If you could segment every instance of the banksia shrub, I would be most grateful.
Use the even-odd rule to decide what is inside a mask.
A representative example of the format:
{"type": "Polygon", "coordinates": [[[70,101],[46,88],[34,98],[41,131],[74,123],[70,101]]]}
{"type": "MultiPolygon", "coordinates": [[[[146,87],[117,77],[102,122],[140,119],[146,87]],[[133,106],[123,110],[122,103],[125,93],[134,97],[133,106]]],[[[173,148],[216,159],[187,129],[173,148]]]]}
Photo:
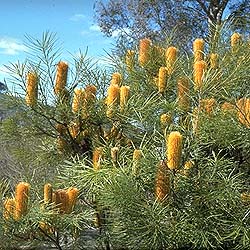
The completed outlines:
{"type": "Polygon", "coordinates": [[[170,174],[166,164],[162,159],[158,165],[155,181],[155,196],[158,201],[163,202],[167,199],[169,194],[170,194],[171,187],[170,178],[170,174]]]}
{"type": "Polygon", "coordinates": [[[175,131],[169,134],[166,141],[166,145],[167,151],[166,150],[167,158],[167,165],[169,169],[174,170],[178,169],[179,166],[181,161],[182,149],[182,136],[179,132],[175,131]]]}
{"type": "Polygon", "coordinates": [[[178,79],[177,86],[177,94],[178,104],[179,108],[185,111],[189,110],[190,108],[190,97],[189,82],[188,78],[184,77],[182,77],[178,79]]]}
{"type": "Polygon", "coordinates": [[[167,68],[165,67],[160,67],[158,77],[158,87],[159,93],[164,93],[166,89],[168,74],[167,68]]]}
{"type": "Polygon", "coordinates": [[[206,68],[206,62],[202,60],[201,60],[194,62],[194,70],[193,74],[194,82],[194,89],[196,90],[200,90],[202,88],[204,75],[206,68]]]}
{"type": "Polygon", "coordinates": [[[139,65],[143,67],[144,65],[145,67],[148,62],[149,62],[150,58],[150,52],[151,40],[146,38],[142,39],[141,38],[139,45],[139,56],[138,61],[139,59],[139,65]]]}
{"type": "Polygon", "coordinates": [[[68,64],[65,62],[61,61],[57,64],[56,79],[54,90],[56,95],[60,95],[61,93],[65,88],[67,83],[68,69],[68,64]]]}
{"type": "Polygon", "coordinates": [[[168,47],[166,51],[166,66],[168,75],[171,75],[173,73],[174,67],[177,57],[177,48],[173,46],[169,47],[168,47]]]}
{"type": "Polygon", "coordinates": [[[28,202],[30,186],[28,183],[24,182],[21,182],[16,185],[15,196],[15,219],[18,220],[27,213],[28,207],[28,202]]]}
{"type": "Polygon", "coordinates": [[[120,89],[120,111],[123,112],[127,104],[129,96],[130,88],[129,86],[121,86],[120,89]]]}
{"type": "Polygon", "coordinates": [[[27,105],[31,107],[32,107],[37,104],[38,87],[38,77],[36,73],[34,72],[30,72],[27,74],[27,78],[26,95],[25,100],[27,105]]]}
{"type": "Polygon", "coordinates": [[[204,60],[204,47],[205,43],[203,39],[200,39],[198,38],[194,40],[193,45],[194,58],[194,62],[195,62],[199,61],[204,60]]]}

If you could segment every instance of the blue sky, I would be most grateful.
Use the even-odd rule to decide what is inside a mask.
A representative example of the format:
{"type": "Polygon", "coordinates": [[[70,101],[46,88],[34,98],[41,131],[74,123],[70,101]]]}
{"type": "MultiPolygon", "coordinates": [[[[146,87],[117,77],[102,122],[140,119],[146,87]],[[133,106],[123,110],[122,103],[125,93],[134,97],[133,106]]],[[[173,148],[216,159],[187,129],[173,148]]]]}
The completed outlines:
{"type": "Polygon", "coordinates": [[[25,38],[25,34],[39,39],[44,31],[49,31],[57,33],[58,38],[63,44],[64,54],[62,60],[66,60],[69,55],[67,51],[71,53],[77,53],[80,49],[84,52],[88,46],[88,56],[102,59],[105,55],[105,50],[109,50],[112,46],[113,42],[112,38],[105,38],[96,24],[93,17],[94,14],[93,7],[95,0],[6,0],[2,0],[0,5],[1,7],[0,24],[0,81],[3,81],[6,76],[3,65],[12,62],[21,61],[25,59],[25,51],[26,49],[24,45],[25,38]]]}

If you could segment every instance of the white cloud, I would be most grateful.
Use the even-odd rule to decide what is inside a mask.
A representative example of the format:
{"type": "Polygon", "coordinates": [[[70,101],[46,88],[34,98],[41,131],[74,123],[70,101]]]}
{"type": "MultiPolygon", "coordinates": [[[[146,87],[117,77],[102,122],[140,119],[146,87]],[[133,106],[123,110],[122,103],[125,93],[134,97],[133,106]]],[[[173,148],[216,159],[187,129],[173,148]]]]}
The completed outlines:
{"type": "Polygon", "coordinates": [[[0,54],[15,55],[20,54],[18,53],[26,51],[28,50],[26,46],[19,41],[13,38],[5,37],[1,38],[0,39],[0,54]]]}
{"type": "Polygon", "coordinates": [[[85,15],[81,14],[74,14],[74,15],[70,17],[70,21],[75,21],[75,22],[84,20],[86,17],[85,15]]]}
{"type": "Polygon", "coordinates": [[[96,24],[92,25],[89,27],[89,29],[90,31],[101,32],[101,31],[100,27],[96,24]]]}

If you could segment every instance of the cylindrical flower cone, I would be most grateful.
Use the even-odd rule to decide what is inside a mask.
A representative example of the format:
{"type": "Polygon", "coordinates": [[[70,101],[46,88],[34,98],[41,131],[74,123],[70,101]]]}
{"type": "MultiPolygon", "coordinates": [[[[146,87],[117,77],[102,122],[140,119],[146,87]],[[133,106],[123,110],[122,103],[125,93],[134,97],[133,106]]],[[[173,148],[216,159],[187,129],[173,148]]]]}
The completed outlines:
{"type": "Polygon", "coordinates": [[[84,100],[85,98],[85,93],[83,89],[75,89],[72,103],[72,109],[73,113],[77,113],[82,109],[84,100]]]}
{"type": "Polygon", "coordinates": [[[123,112],[127,104],[129,96],[130,88],[129,86],[121,86],[120,89],[120,111],[123,112]]]}
{"type": "Polygon", "coordinates": [[[179,78],[177,84],[177,88],[178,104],[179,108],[185,111],[188,111],[190,108],[190,98],[189,94],[190,91],[189,86],[189,82],[188,78],[184,77],[180,77],[182,78],[179,78]]]}
{"type": "Polygon", "coordinates": [[[87,85],[85,88],[85,98],[87,101],[91,101],[95,100],[96,96],[97,89],[96,86],[92,85],[87,85]]]}
{"type": "Polygon", "coordinates": [[[122,75],[118,72],[116,72],[112,74],[111,84],[117,84],[119,87],[121,85],[122,77],[122,75]]]}
{"type": "Polygon", "coordinates": [[[174,170],[178,169],[179,166],[181,161],[182,147],[182,136],[179,132],[175,131],[176,132],[171,132],[168,137],[166,142],[167,150],[167,165],[169,169],[174,170]]]}
{"type": "Polygon", "coordinates": [[[52,186],[50,183],[48,183],[44,185],[44,203],[47,204],[51,203],[52,201],[52,195],[53,191],[52,186]]]}
{"type": "Polygon", "coordinates": [[[135,51],[133,50],[127,50],[125,61],[127,68],[127,69],[130,73],[134,68],[135,58],[135,51]]]}
{"type": "Polygon", "coordinates": [[[164,93],[166,89],[168,76],[168,72],[166,67],[160,67],[159,71],[158,80],[158,87],[159,93],[164,93]]]}
{"type": "Polygon", "coordinates": [[[4,202],[4,209],[3,216],[6,220],[10,220],[9,219],[14,217],[15,207],[15,199],[13,198],[6,198],[6,200],[4,202]]]}
{"type": "Polygon", "coordinates": [[[139,43],[139,56],[138,61],[139,59],[139,65],[143,67],[144,65],[145,67],[148,62],[149,62],[150,58],[150,52],[151,40],[146,38],[142,39],[141,39],[139,43]]]}
{"type": "Polygon", "coordinates": [[[17,184],[15,192],[15,200],[16,204],[15,215],[15,219],[18,220],[27,213],[28,205],[28,199],[30,186],[28,183],[24,182],[21,182],[17,184]]]}
{"type": "Polygon", "coordinates": [[[211,53],[209,57],[210,61],[210,68],[213,69],[217,69],[219,66],[219,55],[216,53],[211,53]]]}
{"type": "Polygon", "coordinates": [[[195,39],[193,43],[194,60],[194,62],[200,61],[204,59],[204,47],[205,43],[203,39],[198,39],[200,38],[196,39],[195,39]]]}
{"type": "Polygon", "coordinates": [[[56,208],[60,209],[59,210],[59,213],[65,213],[67,210],[69,199],[67,191],[62,189],[61,189],[54,191],[55,197],[55,202],[56,208]]]}
{"type": "Polygon", "coordinates": [[[240,122],[248,127],[250,126],[250,99],[248,98],[242,98],[238,100],[236,104],[238,111],[238,118],[240,122]]]}
{"type": "Polygon", "coordinates": [[[65,89],[67,82],[68,68],[68,64],[65,62],[61,61],[57,64],[56,81],[54,90],[56,95],[58,95],[65,89]]]}
{"type": "Polygon", "coordinates": [[[229,113],[234,112],[236,111],[236,109],[235,105],[232,104],[228,102],[224,102],[221,107],[221,110],[224,112],[231,112],[229,113]]]}
{"type": "Polygon", "coordinates": [[[140,163],[140,161],[143,155],[142,152],[142,150],[138,149],[134,149],[133,154],[133,158],[132,173],[135,176],[137,176],[139,171],[140,163]]]}
{"type": "Polygon", "coordinates": [[[242,38],[240,34],[238,33],[233,33],[233,35],[231,37],[231,49],[234,54],[235,51],[236,53],[238,49],[240,44],[241,44],[242,40],[242,38]]]}
{"type": "Polygon", "coordinates": [[[79,190],[76,188],[71,187],[71,189],[70,187],[67,191],[68,197],[68,202],[66,210],[66,213],[70,213],[72,212],[74,207],[76,203],[77,197],[79,193],[79,190]]]}
{"type": "Polygon", "coordinates": [[[214,98],[211,98],[207,99],[201,99],[200,104],[201,110],[205,111],[208,115],[212,115],[212,114],[214,111],[216,103],[216,100],[214,98]]]}
{"type": "Polygon", "coordinates": [[[70,134],[73,139],[76,139],[80,133],[80,126],[79,122],[72,122],[69,126],[69,130],[70,134]]]}
{"type": "Polygon", "coordinates": [[[201,60],[194,63],[194,81],[195,87],[194,85],[195,90],[200,90],[203,84],[204,72],[205,74],[206,66],[206,62],[201,60]]]}
{"type": "Polygon", "coordinates": [[[155,194],[156,198],[159,202],[163,202],[167,199],[170,192],[171,187],[170,180],[170,174],[164,161],[161,161],[158,165],[158,166],[155,183],[155,194]]]}
{"type": "Polygon", "coordinates": [[[106,105],[107,103],[107,109],[106,113],[107,117],[111,118],[113,116],[115,108],[117,104],[119,98],[120,92],[120,87],[116,84],[111,84],[108,89],[107,92],[106,105]]]}
{"type": "Polygon", "coordinates": [[[93,152],[93,159],[92,159],[94,171],[95,169],[96,171],[100,169],[101,167],[101,161],[103,157],[103,147],[96,147],[93,152]]]}
{"type": "Polygon", "coordinates": [[[168,75],[171,75],[173,73],[174,67],[177,57],[177,48],[173,46],[169,47],[168,47],[166,51],[166,67],[168,75]]]}
{"type": "Polygon", "coordinates": [[[27,105],[31,107],[35,106],[37,102],[38,92],[38,77],[36,73],[34,72],[30,72],[27,74],[27,78],[26,95],[25,100],[27,105]]]}

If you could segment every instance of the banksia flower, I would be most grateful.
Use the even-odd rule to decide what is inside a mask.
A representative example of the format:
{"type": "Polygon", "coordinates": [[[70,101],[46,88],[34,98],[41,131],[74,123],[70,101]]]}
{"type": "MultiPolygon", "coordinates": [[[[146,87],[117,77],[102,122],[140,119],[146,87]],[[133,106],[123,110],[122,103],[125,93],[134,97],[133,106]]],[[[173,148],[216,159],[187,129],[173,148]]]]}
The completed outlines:
{"type": "Polygon", "coordinates": [[[168,137],[167,140],[166,147],[167,145],[167,165],[169,169],[173,170],[178,168],[180,164],[182,151],[182,136],[179,132],[175,131],[177,132],[171,132],[168,137]]]}
{"type": "Polygon", "coordinates": [[[53,194],[52,185],[48,183],[44,185],[44,203],[47,203],[48,204],[52,202],[52,192],[53,194]]]}
{"type": "Polygon", "coordinates": [[[130,87],[128,86],[121,86],[120,89],[120,108],[121,112],[123,112],[125,107],[127,104],[127,103],[129,96],[130,87]]]}
{"type": "Polygon", "coordinates": [[[159,71],[158,80],[158,87],[159,93],[164,93],[164,92],[166,88],[167,81],[168,75],[167,68],[165,67],[160,67],[159,71]]]}
{"type": "Polygon", "coordinates": [[[69,199],[68,194],[66,191],[66,190],[61,189],[54,191],[54,197],[56,206],[59,210],[59,213],[65,213],[67,211],[68,203],[69,199]]]}
{"type": "Polygon", "coordinates": [[[111,118],[113,116],[115,105],[116,105],[119,98],[120,91],[120,87],[116,84],[111,84],[108,89],[107,92],[106,105],[107,103],[107,111],[106,113],[107,117],[111,118]]]}
{"type": "Polygon", "coordinates": [[[56,81],[54,90],[56,95],[58,95],[65,89],[67,82],[68,68],[68,64],[62,61],[61,61],[57,64],[56,81]]]}
{"type": "Polygon", "coordinates": [[[143,67],[144,66],[149,62],[150,58],[150,50],[151,40],[146,38],[142,39],[141,39],[139,43],[139,65],[143,67]]]}
{"type": "Polygon", "coordinates": [[[127,68],[127,69],[129,72],[133,70],[134,69],[135,55],[135,51],[133,50],[127,50],[125,61],[127,68]]]}
{"type": "Polygon", "coordinates": [[[163,202],[168,196],[170,192],[171,185],[170,184],[170,174],[164,161],[161,161],[158,165],[158,166],[155,183],[155,195],[157,200],[161,202],[163,202]]]}
{"type": "Polygon", "coordinates": [[[174,65],[176,61],[177,57],[177,48],[173,46],[169,47],[168,47],[166,51],[166,66],[168,75],[171,75],[174,69],[174,65]]]}
{"type": "Polygon", "coordinates": [[[133,158],[132,173],[135,177],[138,173],[140,161],[142,157],[142,151],[138,149],[135,149],[133,153],[133,158]]]}
{"type": "Polygon", "coordinates": [[[186,111],[189,110],[190,106],[189,88],[189,82],[188,78],[184,77],[180,77],[182,78],[179,78],[177,84],[177,88],[178,104],[179,108],[186,111]]]}
{"type": "Polygon", "coordinates": [[[37,104],[38,87],[38,77],[36,73],[34,72],[29,72],[27,75],[27,80],[26,95],[25,100],[27,105],[31,107],[32,107],[37,104]]]}
{"type": "Polygon", "coordinates": [[[27,213],[28,205],[28,199],[30,186],[28,183],[24,182],[21,182],[17,184],[15,192],[15,199],[16,205],[15,214],[15,218],[18,220],[24,215],[27,213]]]}
{"type": "Polygon", "coordinates": [[[69,130],[71,137],[74,139],[79,135],[80,131],[80,126],[78,122],[72,122],[70,125],[69,130]]]}
{"type": "Polygon", "coordinates": [[[195,39],[193,43],[194,60],[194,62],[200,61],[204,59],[204,47],[205,43],[203,39],[195,39]]]}
{"type": "Polygon", "coordinates": [[[72,103],[72,111],[75,113],[79,112],[82,109],[85,96],[85,93],[83,89],[75,89],[72,103]]]}
{"type": "Polygon", "coordinates": [[[211,115],[213,112],[216,104],[216,100],[214,98],[211,98],[207,99],[202,99],[200,102],[201,111],[202,110],[204,110],[207,114],[211,115]]]}
{"type": "Polygon", "coordinates": [[[231,37],[231,48],[232,52],[236,52],[238,47],[240,44],[242,40],[242,38],[240,34],[238,33],[233,33],[233,35],[231,37]]]}
{"type": "Polygon", "coordinates": [[[93,152],[93,157],[92,159],[94,171],[95,169],[96,171],[100,169],[101,167],[101,161],[103,157],[103,147],[96,147],[93,152]]]}
{"type": "Polygon", "coordinates": [[[201,89],[203,81],[204,74],[206,69],[206,62],[201,60],[202,61],[198,61],[194,63],[194,81],[195,87],[194,85],[195,90],[197,90],[201,89]]]}
{"type": "Polygon", "coordinates": [[[121,85],[122,77],[122,75],[120,73],[116,72],[112,74],[111,84],[117,84],[119,87],[121,85]]]}
{"type": "Polygon", "coordinates": [[[242,193],[241,194],[241,198],[242,202],[246,203],[244,204],[249,204],[250,202],[250,193],[244,192],[242,193]]]}
{"type": "Polygon", "coordinates": [[[219,67],[219,63],[218,60],[219,62],[219,57],[217,53],[211,53],[209,58],[210,60],[210,68],[213,69],[217,69],[219,67]]]}
{"type": "Polygon", "coordinates": [[[79,190],[76,188],[71,187],[71,189],[70,187],[67,191],[68,197],[68,202],[66,210],[66,213],[70,213],[72,212],[74,207],[76,203],[77,197],[79,193],[79,190]]]}
{"type": "Polygon", "coordinates": [[[13,198],[6,198],[6,200],[4,202],[4,210],[3,215],[6,220],[11,219],[9,218],[13,218],[15,210],[15,199],[13,198]]]}
{"type": "Polygon", "coordinates": [[[238,118],[240,122],[248,127],[250,126],[250,99],[248,98],[242,98],[238,100],[236,106],[237,104],[238,112],[238,118]]]}
{"type": "Polygon", "coordinates": [[[164,113],[164,115],[163,113],[160,117],[160,123],[162,127],[163,128],[164,128],[168,126],[172,123],[172,118],[171,114],[164,113]]]}
{"type": "Polygon", "coordinates": [[[92,85],[87,85],[85,88],[85,98],[88,102],[89,101],[95,100],[96,96],[97,89],[96,86],[92,85]]]}

